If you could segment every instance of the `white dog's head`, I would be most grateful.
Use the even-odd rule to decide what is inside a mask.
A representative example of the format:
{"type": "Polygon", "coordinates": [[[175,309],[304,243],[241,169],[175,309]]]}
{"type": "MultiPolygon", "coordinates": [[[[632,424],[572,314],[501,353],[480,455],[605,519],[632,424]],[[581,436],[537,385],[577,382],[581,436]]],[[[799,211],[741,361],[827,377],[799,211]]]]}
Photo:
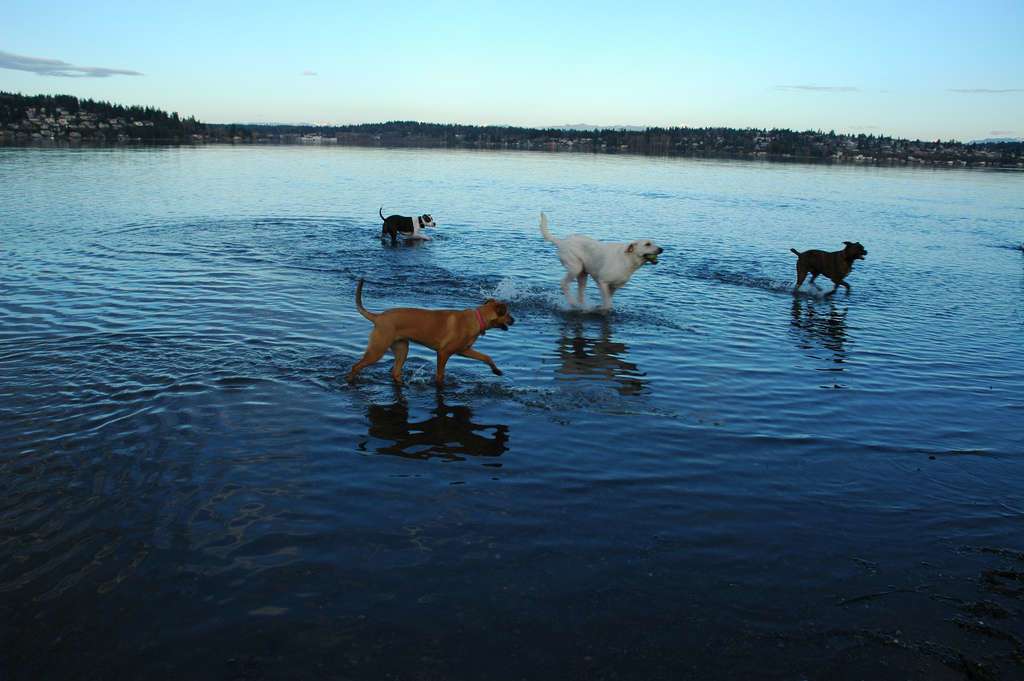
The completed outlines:
{"type": "Polygon", "coordinates": [[[436,227],[436,223],[433,220],[431,214],[424,214],[420,216],[420,223],[422,227],[428,227],[432,228],[436,227]]]}
{"type": "Polygon", "coordinates": [[[638,240],[630,243],[626,249],[626,253],[637,261],[639,267],[646,263],[657,264],[659,255],[665,250],[652,241],[648,240],[638,240]]]}

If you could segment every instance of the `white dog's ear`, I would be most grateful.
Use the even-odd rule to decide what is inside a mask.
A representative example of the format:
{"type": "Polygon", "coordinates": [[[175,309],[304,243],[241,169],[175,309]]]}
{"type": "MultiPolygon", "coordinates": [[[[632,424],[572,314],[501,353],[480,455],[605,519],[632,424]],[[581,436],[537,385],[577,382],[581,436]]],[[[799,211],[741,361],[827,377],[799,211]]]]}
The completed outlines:
{"type": "Polygon", "coordinates": [[[635,244],[631,243],[626,249],[626,253],[632,253],[634,252],[635,244]]]}

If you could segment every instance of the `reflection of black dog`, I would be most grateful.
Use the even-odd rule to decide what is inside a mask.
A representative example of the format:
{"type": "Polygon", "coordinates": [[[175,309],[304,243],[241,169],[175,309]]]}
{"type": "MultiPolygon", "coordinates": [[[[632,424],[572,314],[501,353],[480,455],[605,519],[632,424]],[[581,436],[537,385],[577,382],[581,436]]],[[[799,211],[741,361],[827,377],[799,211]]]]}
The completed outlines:
{"type": "Polygon", "coordinates": [[[441,457],[452,460],[463,460],[465,456],[499,457],[508,449],[508,426],[501,424],[479,424],[473,422],[473,411],[467,406],[446,404],[439,392],[436,407],[432,410],[431,416],[421,421],[410,420],[408,403],[401,397],[391,405],[370,405],[368,409],[369,436],[394,443],[378,447],[379,453],[418,459],[441,457]]]}
{"type": "Polygon", "coordinates": [[[618,383],[617,390],[622,395],[634,395],[642,392],[646,383],[645,374],[639,370],[636,364],[623,359],[628,353],[628,346],[624,343],[612,341],[610,325],[607,319],[601,319],[600,337],[590,338],[586,337],[581,319],[575,321],[571,328],[566,328],[558,342],[558,354],[562,365],[556,370],[559,375],[570,380],[580,377],[602,379],[618,383]]]}
{"type": "Polygon", "coordinates": [[[410,217],[398,215],[383,216],[382,206],[378,211],[383,222],[381,236],[382,240],[389,236],[392,244],[396,244],[399,233],[408,238],[413,239],[430,240],[429,236],[420,232],[421,228],[437,227],[430,214],[426,214],[416,217],[410,217]]]}
{"type": "MultiPolygon", "coordinates": [[[[823,314],[813,303],[806,303],[798,298],[794,298],[792,309],[792,326],[806,333],[807,337],[833,353],[832,360],[838,364],[843,364],[846,356],[845,345],[848,340],[846,321],[847,309],[840,310],[833,304],[829,303],[827,314],[823,314]]],[[[813,345],[801,344],[803,349],[811,349],[813,345]]]]}

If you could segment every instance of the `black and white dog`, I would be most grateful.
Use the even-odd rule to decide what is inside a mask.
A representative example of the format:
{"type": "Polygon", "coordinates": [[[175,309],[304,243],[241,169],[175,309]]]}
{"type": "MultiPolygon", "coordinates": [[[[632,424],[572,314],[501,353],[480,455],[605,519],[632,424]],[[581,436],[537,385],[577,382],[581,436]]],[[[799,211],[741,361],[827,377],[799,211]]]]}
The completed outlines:
{"type": "Polygon", "coordinates": [[[414,239],[430,240],[429,236],[421,232],[422,228],[437,227],[430,214],[426,214],[416,217],[410,217],[398,215],[383,216],[382,206],[378,211],[383,222],[381,236],[382,240],[389,235],[393,245],[397,242],[397,238],[400,232],[405,238],[414,239]]]}

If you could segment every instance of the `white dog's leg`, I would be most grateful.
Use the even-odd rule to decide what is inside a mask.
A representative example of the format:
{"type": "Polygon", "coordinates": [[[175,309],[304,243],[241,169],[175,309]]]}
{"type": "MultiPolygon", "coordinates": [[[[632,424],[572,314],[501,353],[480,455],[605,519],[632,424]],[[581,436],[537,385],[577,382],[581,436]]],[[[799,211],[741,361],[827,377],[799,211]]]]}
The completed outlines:
{"type": "Polygon", "coordinates": [[[606,282],[598,282],[602,297],[602,310],[606,312],[610,311],[612,307],[612,293],[611,288],[606,282]]]}
{"type": "Polygon", "coordinates": [[[582,272],[576,277],[578,288],[578,304],[581,308],[584,307],[584,295],[586,284],[587,274],[582,272]]]}
{"type": "Polygon", "coordinates": [[[570,286],[576,275],[571,272],[567,272],[561,283],[561,287],[564,295],[569,306],[573,307],[573,301],[570,292],[570,286]]]}

